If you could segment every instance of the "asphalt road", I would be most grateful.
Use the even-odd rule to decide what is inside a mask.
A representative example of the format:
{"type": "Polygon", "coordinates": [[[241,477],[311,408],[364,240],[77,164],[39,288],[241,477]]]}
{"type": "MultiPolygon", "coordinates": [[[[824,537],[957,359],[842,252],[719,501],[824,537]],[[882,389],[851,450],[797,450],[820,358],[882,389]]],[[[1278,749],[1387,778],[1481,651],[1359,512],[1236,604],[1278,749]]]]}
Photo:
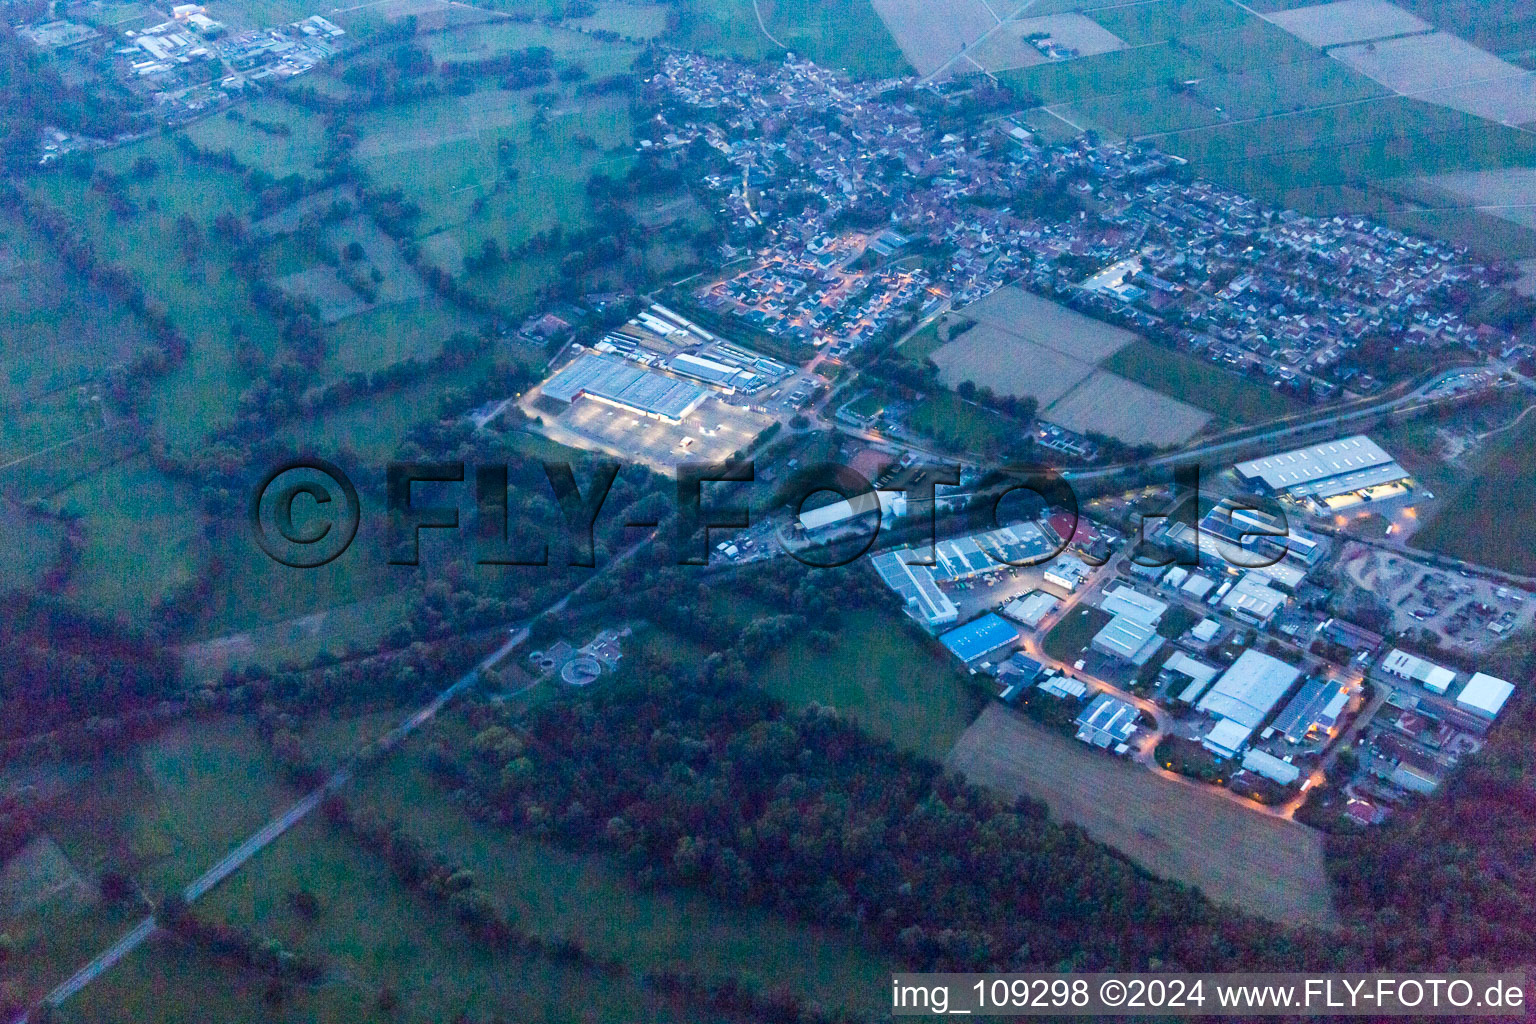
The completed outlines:
{"type": "MultiPolygon", "coordinates": [[[[310,814],[328,796],[348,783],[354,775],[349,763],[340,768],[282,814],[270,821],[183,889],[183,898],[190,904],[211,890],[310,814]]],[[[157,925],[152,915],[142,920],[109,947],[47,994],[43,1001],[56,1008],[134,951],[155,932],[157,925]]],[[[475,684],[482,669],[493,665],[525,640],[529,631],[524,627],[512,633],[503,645],[389,733],[382,742],[391,747],[428,722],[462,691],[475,684]]],[[[17,1024],[26,1024],[28,1017],[23,1014],[17,1024]]]]}
{"type": "MultiPolygon", "coordinates": [[[[182,894],[188,904],[195,902],[310,814],[328,796],[352,780],[354,767],[348,762],[284,812],[249,837],[218,862],[185,887],[182,894]]],[[[457,696],[477,683],[481,671],[494,665],[528,638],[530,625],[547,614],[559,613],[591,582],[630,558],[656,535],[654,530],[614,556],[603,570],[522,625],[511,629],[507,641],[378,741],[388,750],[430,721],[457,696]]],[[[153,915],[146,917],[45,996],[42,1002],[54,1008],[62,1004],[142,945],[158,929],[153,915]]],[[[30,1014],[23,1013],[13,1024],[28,1024],[30,1014]]]]}

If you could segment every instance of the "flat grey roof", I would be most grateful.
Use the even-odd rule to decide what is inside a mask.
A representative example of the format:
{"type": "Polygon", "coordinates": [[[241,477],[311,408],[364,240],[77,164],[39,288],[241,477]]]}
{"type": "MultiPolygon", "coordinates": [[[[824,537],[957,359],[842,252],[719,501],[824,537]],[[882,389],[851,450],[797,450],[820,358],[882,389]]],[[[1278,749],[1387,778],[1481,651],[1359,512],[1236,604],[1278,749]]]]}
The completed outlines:
{"type": "Polygon", "coordinates": [[[545,396],[570,403],[583,394],[623,405],[641,412],[678,420],[709,394],[697,385],[663,376],[626,362],[598,355],[582,355],[544,383],[542,390],[545,396]]]}
{"type": "MultiPolygon", "coordinates": [[[[1260,481],[1275,491],[1287,490],[1319,481],[1389,465],[1396,465],[1395,460],[1366,435],[1355,436],[1236,464],[1235,470],[1243,479],[1260,481]]],[[[1399,476],[1408,475],[1399,468],[1399,476]]]]}
{"type": "Polygon", "coordinates": [[[1250,649],[1244,652],[1197,704],[1197,709],[1212,715],[1233,720],[1250,729],[1256,727],[1275,706],[1301,674],[1299,669],[1268,655],[1250,649]]]}

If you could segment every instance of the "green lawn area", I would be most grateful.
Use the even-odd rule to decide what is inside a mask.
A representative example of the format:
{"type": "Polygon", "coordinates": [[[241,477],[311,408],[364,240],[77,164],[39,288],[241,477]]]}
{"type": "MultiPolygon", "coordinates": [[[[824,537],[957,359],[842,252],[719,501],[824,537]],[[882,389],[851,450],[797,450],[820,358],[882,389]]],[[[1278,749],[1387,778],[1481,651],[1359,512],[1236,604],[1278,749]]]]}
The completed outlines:
{"type": "Polygon", "coordinates": [[[48,501],[49,508],[84,520],[84,544],[80,565],[72,576],[68,596],[92,612],[121,618],[131,623],[144,623],[152,606],[171,589],[193,579],[210,550],[200,528],[195,487],[171,481],[153,467],[145,455],[86,474],[48,501]]]}
{"type": "MultiPolygon", "coordinates": [[[[432,780],[427,763],[428,737],[422,737],[364,775],[346,794],[358,806],[379,807],[413,833],[467,867],[519,927],[548,939],[578,937],[594,955],[622,961],[628,973],[618,976],[552,964],[547,958],[492,954],[471,941],[446,909],[402,888],[381,859],[313,814],[199,903],[196,911],[207,918],[243,926],[325,958],[335,980],[315,989],[296,988],[278,1007],[262,1003],[263,978],[239,975],[188,951],[147,947],[101,979],[68,1006],[67,1020],[127,1019],[328,1022],[383,1019],[375,1008],[377,992],[388,984],[401,1002],[388,1019],[436,1024],[466,1013],[469,1019],[580,1020],[620,1024],[640,1019],[670,1024],[701,1019],[697,1014],[659,1000],[638,979],[644,971],[664,969],[695,971],[707,978],[743,977],[766,989],[781,985],[865,1015],[878,1011],[891,963],[838,934],[790,922],[766,912],[725,905],[697,893],[636,888],[619,865],[600,855],[574,854],[474,821],[432,780]],[[308,919],[296,912],[289,897],[303,889],[320,897],[320,912],[308,919]]],[[[393,723],[387,710],[352,719],[327,719],[306,730],[306,742],[338,747],[393,723]]],[[[455,744],[468,740],[468,723],[453,715],[434,726],[436,738],[455,744]]]]}
{"type": "Polygon", "coordinates": [[[1413,535],[1413,546],[1520,574],[1536,574],[1536,416],[1527,416],[1520,424],[1491,441],[1489,449],[1480,457],[1473,478],[1448,492],[1437,487],[1434,517],[1413,535]]]}
{"type": "Polygon", "coordinates": [[[853,415],[868,417],[876,415],[886,408],[889,403],[889,395],[882,389],[878,387],[866,391],[846,406],[848,412],[853,415]]]}
{"type": "MultiPolygon", "coordinates": [[[[846,70],[853,78],[889,78],[913,73],[912,69],[868,0],[762,0],[761,6],[769,31],[788,48],[824,66],[846,70]]],[[[746,3],[746,15],[751,18],[751,3],[746,3]]]]}
{"type": "Polygon", "coordinates": [[[146,294],[165,307],[172,321],[187,335],[190,345],[185,363],[157,383],[150,395],[150,412],[172,448],[199,443],[210,429],[227,420],[249,376],[235,367],[230,327],[238,321],[261,352],[275,356],[278,330],[270,317],[251,303],[245,283],[229,268],[233,252],[210,233],[209,225],[225,209],[247,215],[254,206],[241,178],[185,160],[166,137],[158,136],[101,154],[97,165],[126,174],[140,156],[154,160],[161,170],[151,179],[129,183],[127,193],[142,209],[133,217],[115,215],[86,182],[60,172],[35,179],[38,195],[66,214],[95,245],[103,258],[121,265],[143,284],[146,294]],[[183,258],[178,217],[186,213],[204,232],[198,260],[183,258]]]}
{"type": "Polygon", "coordinates": [[[906,749],[937,760],[942,758],[979,711],[984,699],[965,681],[953,659],[913,635],[912,628],[886,611],[868,610],[848,614],[829,651],[819,649],[807,639],[797,638],[771,657],[755,676],[759,686],[793,706],[819,702],[857,720],[865,729],[906,749]]]}
{"type": "Polygon", "coordinates": [[[945,343],[939,336],[940,320],[934,320],[909,336],[901,344],[899,348],[902,355],[913,362],[921,364],[937,349],[945,343]]]}
{"type": "Polygon", "coordinates": [[[1042,639],[1042,648],[1047,655],[1060,661],[1071,663],[1080,658],[1092,639],[1110,620],[1111,616],[1101,609],[1081,603],[1066,614],[1042,639]]]}
{"type": "MultiPolygon", "coordinates": [[[[759,7],[768,31],[787,48],[826,67],[842,70],[856,78],[887,78],[913,73],[893,38],[867,0],[760,0],[759,7]]],[[[668,44],[684,50],[694,50],[713,55],[738,57],[749,61],[782,59],[784,51],[772,43],[760,29],[752,0],[686,0],[678,5],[678,31],[667,36],[668,44]]]]}
{"type": "Polygon", "coordinates": [[[906,418],[906,425],[911,429],[933,439],[946,447],[959,451],[981,454],[995,453],[1005,447],[1020,442],[1027,434],[1027,428],[1001,415],[965,401],[951,391],[940,391],[924,399],[913,408],[906,418]]]}
{"type": "Polygon", "coordinates": [[[1143,339],[1122,348],[1105,361],[1102,368],[1186,402],[1230,422],[1241,425],[1270,420],[1296,411],[1297,405],[1278,391],[1211,364],[1143,339]]]}
{"type": "MultiPolygon", "coordinates": [[[[109,867],[129,873],[149,897],[179,888],[210,867],[294,798],[276,780],[274,767],[250,723],[221,717],[177,724],[147,744],[77,766],[71,787],[47,812],[41,825],[83,877],[92,880],[109,867]]],[[[55,902],[0,925],[17,943],[17,953],[0,964],[0,980],[35,998],[107,946],[146,908],[133,898],[119,908],[106,907],[92,900],[73,908],[55,902]]]]}
{"type": "Polygon", "coordinates": [[[278,178],[293,174],[317,176],[316,164],[324,150],[327,130],[326,119],[321,115],[271,97],[258,97],[223,114],[196,121],[186,129],[187,134],[200,148],[216,152],[231,151],[243,164],[261,169],[278,178]],[[285,126],[290,134],[282,134],[278,126],[285,126]],[[229,118],[230,113],[236,114],[238,119],[229,118]]]}
{"type": "Polygon", "coordinates": [[[596,4],[596,13],[567,22],[590,31],[613,31],[622,36],[637,39],[647,39],[659,36],[666,31],[668,7],[660,3],[629,2],[629,0],[604,0],[596,4]]]}

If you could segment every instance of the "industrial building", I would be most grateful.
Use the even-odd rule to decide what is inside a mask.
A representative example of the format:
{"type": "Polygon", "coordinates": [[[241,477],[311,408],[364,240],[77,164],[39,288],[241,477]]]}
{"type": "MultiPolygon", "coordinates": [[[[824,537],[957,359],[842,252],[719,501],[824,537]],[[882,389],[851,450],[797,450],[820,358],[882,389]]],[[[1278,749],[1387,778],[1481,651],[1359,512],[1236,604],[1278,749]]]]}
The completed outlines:
{"type": "Polygon", "coordinates": [[[890,492],[866,491],[848,498],[832,502],[827,505],[801,512],[799,518],[799,525],[808,533],[850,523],[867,514],[878,512],[883,513],[890,492]]]}
{"type": "Polygon", "coordinates": [[[1445,694],[1457,675],[1453,670],[1438,665],[1394,647],[1381,662],[1381,672],[1398,679],[1417,683],[1437,694],[1445,694]]]}
{"type": "Polygon", "coordinates": [[[1255,749],[1247,752],[1243,758],[1242,765],[1244,769],[1267,778],[1283,786],[1291,785],[1301,776],[1299,767],[1262,750],[1255,749]]]}
{"type": "Polygon", "coordinates": [[[1145,595],[1129,587],[1120,586],[1106,593],[1100,604],[1101,608],[1112,615],[1111,620],[1092,638],[1091,645],[1094,650],[1139,666],[1143,665],[1163,646],[1163,640],[1156,631],[1156,625],[1168,608],[1167,604],[1145,595]]]}
{"type": "Polygon", "coordinates": [[[1076,719],[1078,727],[1076,738],[1095,747],[1123,752],[1138,727],[1140,713],[1136,707],[1107,693],[1100,693],[1076,719]]]}
{"type": "MultiPolygon", "coordinates": [[[[956,621],[956,607],[936,584],[956,582],[1009,567],[1010,563],[1024,564],[1049,554],[1054,547],[1043,532],[1034,522],[1023,521],[983,533],[938,541],[930,552],[911,548],[892,549],[874,557],[874,565],[884,583],[902,595],[909,614],[928,629],[956,621]],[[933,561],[933,565],[910,564],[914,560],[933,561]]],[[[808,530],[824,528],[873,510],[871,497],[862,495],[801,514],[800,523],[808,530]]],[[[882,508],[899,495],[876,491],[882,508]]]]}
{"type": "Polygon", "coordinates": [[[752,375],[737,367],[687,353],[680,353],[672,357],[668,362],[668,368],[677,374],[701,381],[729,394],[735,392],[738,380],[752,375]]]}
{"type": "Polygon", "coordinates": [[[1250,729],[1257,727],[1286,694],[1300,676],[1300,669],[1273,657],[1251,649],[1245,651],[1198,702],[1197,710],[1216,717],[1237,722],[1250,729]]]}
{"type": "Polygon", "coordinates": [[[1237,464],[1234,469],[1239,480],[1263,494],[1283,495],[1317,512],[1332,511],[1366,501],[1392,497],[1406,493],[1412,484],[1410,474],[1377,444],[1364,434],[1237,464]]]}
{"type": "Polygon", "coordinates": [[[1193,704],[1209,687],[1221,670],[1217,667],[1202,662],[1181,651],[1175,651],[1162,666],[1162,670],[1184,678],[1186,682],[1176,698],[1184,704],[1193,704]]]}
{"type": "Polygon", "coordinates": [[[1514,689],[1513,685],[1507,681],[1479,671],[1471,677],[1456,698],[1457,706],[1491,721],[1498,716],[1514,689]]]}
{"type": "Polygon", "coordinates": [[[1328,555],[1329,547],[1327,540],[1291,524],[1283,517],[1263,510],[1243,507],[1236,499],[1224,498],[1201,519],[1197,528],[1181,522],[1170,523],[1163,536],[1164,543],[1184,553],[1197,556],[1202,564],[1242,569],[1253,568],[1266,570],[1288,589],[1292,589],[1328,555]]]}
{"type": "Polygon", "coordinates": [[[1037,590],[1011,601],[1000,610],[1001,614],[1032,629],[1038,627],[1045,617],[1054,611],[1060,604],[1058,599],[1042,591],[1037,590]]]}
{"type": "Polygon", "coordinates": [[[909,560],[921,557],[920,552],[904,547],[885,551],[873,556],[872,564],[882,581],[902,598],[906,613],[931,633],[940,626],[954,623],[958,618],[958,611],[953,601],[936,586],[930,566],[910,564],[909,560]]]}
{"type": "Polygon", "coordinates": [[[1088,685],[1083,681],[1053,670],[1042,675],[1036,684],[1039,689],[1057,698],[1081,700],[1088,692],[1088,685]]]}
{"type": "Polygon", "coordinates": [[[1257,570],[1248,570],[1223,597],[1221,604],[1233,616],[1258,626],[1264,626],[1285,605],[1287,598],[1285,593],[1271,586],[1269,576],[1257,570]]]}
{"type": "Polygon", "coordinates": [[[1100,607],[1112,615],[1128,615],[1154,626],[1168,609],[1167,604],[1124,585],[1119,585],[1114,588],[1106,591],[1100,602],[1100,607]]]}
{"type": "Polygon", "coordinates": [[[1043,579],[1064,589],[1071,593],[1091,576],[1091,570],[1083,560],[1071,554],[1060,554],[1050,562],[1043,575],[1043,579]]]}
{"type": "Polygon", "coordinates": [[[1337,680],[1311,679],[1304,683],[1297,695],[1290,700],[1272,725],[1292,744],[1299,744],[1319,732],[1326,734],[1333,729],[1349,700],[1349,695],[1337,680]]]}
{"type": "Polygon", "coordinates": [[[959,660],[970,666],[997,652],[1017,643],[1019,636],[1014,627],[995,613],[990,613],[940,636],[940,640],[959,660]]]}
{"type": "Polygon", "coordinates": [[[615,406],[652,418],[675,424],[679,423],[702,403],[709,393],[695,384],[667,377],[635,365],[601,355],[582,355],[544,383],[541,390],[545,397],[568,403],[584,397],[615,406]]]}
{"type": "Polygon", "coordinates": [[[941,580],[956,581],[1016,565],[1027,565],[1039,561],[1055,549],[1038,525],[1029,521],[1021,521],[1002,528],[971,536],[941,541],[935,545],[935,576],[941,580]]]}
{"type": "Polygon", "coordinates": [[[1162,646],[1164,642],[1154,627],[1129,615],[1117,615],[1094,636],[1091,642],[1092,649],[1112,657],[1118,658],[1138,667],[1145,664],[1162,646]]]}
{"type": "Polygon", "coordinates": [[[1234,757],[1246,745],[1255,727],[1227,718],[1223,718],[1218,720],[1201,740],[1202,746],[1217,756],[1224,758],[1234,757]]]}

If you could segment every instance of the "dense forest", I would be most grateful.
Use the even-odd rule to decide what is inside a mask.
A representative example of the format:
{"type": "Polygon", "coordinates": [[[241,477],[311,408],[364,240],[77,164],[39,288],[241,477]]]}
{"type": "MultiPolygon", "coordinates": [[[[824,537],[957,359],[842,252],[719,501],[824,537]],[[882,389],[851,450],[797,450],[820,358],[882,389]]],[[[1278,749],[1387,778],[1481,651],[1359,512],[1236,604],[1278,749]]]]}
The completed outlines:
{"type": "Polygon", "coordinates": [[[155,703],[179,696],[179,666],[176,654],[155,640],[85,614],[59,600],[41,596],[13,594],[0,601],[0,650],[0,743],[67,728],[59,742],[67,748],[91,748],[115,738],[130,738],[136,727],[150,721],[155,703]]]}
{"type": "Polygon", "coordinates": [[[1467,758],[1439,792],[1373,829],[1352,829],[1329,838],[1330,867],[1340,908],[1361,921],[1360,941],[1369,946],[1368,956],[1374,963],[1453,964],[1468,968],[1536,963],[1536,769],[1536,700],[1532,699],[1529,682],[1536,674],[1536,653],[1527,640],[1512,642],[1505,662],[1487,668],[1522,682],[1484,751],[1467,758]]]}
{"type": "Polygon", "coordinates": [[[898,752],[823,709],[789,712],[768,697],[709,667],[694,677],[665,661],[651,660],[590,702],[550,704],[520,723],[492,709],[476,709],[480,730],[466,750],[436,749],[432,759],[450,787],[466,791],[471,807],[488,819],[584,848],[606,849],[620,857],[642,883],[696,886],[726,900],[770,907],[800,918],[857,930],[914,969],[965,970],[1219,969],[1238,962],[1258,971],[1340,966],[1348,961],[1336,942],[1321,935],[1295,934],[1214,905],[1187,887],[1153,878],[1072,828],[1051,823],[1040,803],[1006,803],[920,759],[898,752]]]}

